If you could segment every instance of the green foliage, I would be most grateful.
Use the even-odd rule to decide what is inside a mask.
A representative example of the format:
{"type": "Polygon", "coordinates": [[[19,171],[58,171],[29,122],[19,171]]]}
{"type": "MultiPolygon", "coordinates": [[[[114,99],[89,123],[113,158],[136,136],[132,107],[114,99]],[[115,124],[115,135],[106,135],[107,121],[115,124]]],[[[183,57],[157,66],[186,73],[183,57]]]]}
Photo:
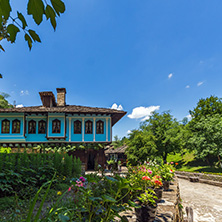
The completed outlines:
{"type": "Polygon", "coordinates": [[[199,120],[192,128],[193,133],[188,142],[190,146],[191,147],[195,148],[195,154],[197,158],[203,159],[207,161],[209,165],[210,164],[210,160],[214,157],[218,158],[219,167],[221,165],[222,147],[221,148],[222,138],[222,122],[221,115],[219,114],[218,114],[211,115],[207,115],[206,117],[202,116],[199,120]]]}
{"type": "Polygon", "coordinates": [[[14,207],[15,203],[15,197],[2,197],[4,198],[0,198],[0,211],[4,210],[5,209],[14,207]]]}
{"type": "Polygon", "coordinates": [[[201,118],[206,117],[209,115],[222,114],[222,100],[219,98],[215,96],[209,96],[211,97],[204,99],[200,99],[197,104],[197,105],[194,109],[189,111],[192,118],[192,120],[188,123],[191,125],[192,125],[198,122],[201,118]]]}
{"type": "Polygon", "coordinates": [[[9,147],[0,147],[0,153],[11,153],[11,148],[9,147]]]}
{"type": "Polygon", "coordinates": [[[173,179],[174,175],[172,168],[172,165],[164,164],[161,168],[160,174],[162,179],[165,181],[171,181],[173,179]]]}
{"type": "Polygon", "coordinates": [[[66,154],[51,153],[49,154],[29,154],[25,153],[12,153],[8,154],[4,153],[0,153],[0,191],[3,191],[0,195],[9,195],[13,193],[19,193],[17,194],[24,197],[30,195],[36,190],[32,188],[39,188],[43,184],[51,179],[55,172],[56,172],[61,180],[64,180],[64,178],[69,178],[80,175],[81,171],[81,161],[66,154]]]}
{"type": "Polygon", "coordinates": [[[134,130],[130,135],[127,145],[128,147],[126,152],[127,154],[127,158],[130,164],[136,165],[139,161],[143,162],[147,160],[148,157],[150,157],[154,156],[157,150],[157,148],[155,142],[155,138],[153,134],[149,131],[145,130],[134,130]]]}
{"type": "MultiPolygon", "coordinates": [[[[71,209],[69,207],[69,213],[64,214],[69,217],[69,220],[81,222],[79,221],[113,221],[115,217],[123,218],[119,213],[123,211],[129,209],[128,204],[122,205],[123,198],[129,194],[131,190],[131,186],[128,180],[117,175],[112,177],[104,176],[99,176],[95,174],[90,174],[92,175],[87,175],[78,179],[74,179],[72,189],[76,193],[74,197],[74,201],[72,201],[74,204],[71,209]],[[126,195],[122,196],[122,191],[125,190],[125,194],[126,195]]],[[[66,212],[64,208],[63,212],[66,212]]],[[[50,213],[53,215],[53,212],[50,213]]]]}
{"type": "Polygon", "coordinates": [[[156,206],[156,202],[155,199],[157,199],[157,198],[154,191],[152,189],[148,189],[144,191],[145,192],[141,194],[138,198],[138,199],[141,203],[143,205],[149,205],[156,206]]]}
{"type": "Polygon", "coordinates": [[[222,139],[221,134],[222,123],[221,119],[222,109],[222,100],[216,96],[212,96],[205,99],[200,99],[197,104],[193,111],[189,111],[192,117],[191,121],[187,124],[187,129],[186,144],[185,142],[186,147],[190,149],[195,151],[195,155],[196,157],[206,161],[208,165],[213,165],[214,162],[218,167],[222,167],[221,158],[222,153],[221,146],[222,139]]]}
{"type": "Polygon", "coordinates": [[[114,135],[114,139],[112,143],[112,144],[114,147],[115,148],[122,147],[120,146],[126,145],[126,144],[128,140],[128,138],[124,137],[122,139],[118,138],[117,134],[115,137],[114,135]]]}
{"type": "MultiPolygon", "coordinates": [[[[36,32],[32,30],[27,28],[28,26],[27,19],[31,16],[34,22],[39,26],[42,22],[45,15],[46,20],[50,19],[51,24],[55,31],[57,25],[56,20],[57,16],[65,12],[65,4],[60,0],[52,0],[48,1],[38,0],[28,0],[26,15],[20,12],[15,10],[11,5],[9,0],[1,0],[0,3],[0,41],[4,39],[12,43],[16,42],[17,33],[23,30],[25,34],[24,37],[28,44],[30,50],[31,50],[33,41],[41,42],[40,38],[36,32]],[[17,17],[11,17],[16,11],[17,17]]],[[[4,51],[4,48],[0,44],[0,49],[4,51]]]]}
{"type": "Polygon", "coordinates": [[[150,119],[143,122],[138,130],[133,130],[130,134],[127,144],[128,148],[127,149],[127,157],[130,163],[135,165],[139,161],[143,162],[147,160],[148,157],[153,159],[157,157],[161,157],[166,164],[166,159],[168,154],[176,151],[180,149],[182,145],[181,136],[180,132],[181,128],[180,124],[172,116],[169,112],[164,112],[161,114],[154,112],[150,119]]]}
{"type": "Polygon", "coordinates": [[[145,121],[145,122],[141,127],[142,129],[149,130],[152,132],[155,137],[155,142],[157,149],[157,155],[162,157],[165,163],[166,163],[167,155],[172,152],[179,150],[181,146],[181,142],[179,134],[180,130],[180,128],[179,124],[173,116],[168,112],[164,112],[161,114],[154,112],[154,113],[150,118],[150,119],[145,121]]]}
{"type": "Polygon", "coordinates": [[[9,97],[9,95],[5,93],[1,93],[0,96],[0,108],[12,108],[13,106],[9,104],[9,102],[5,99],[9,97]]]}

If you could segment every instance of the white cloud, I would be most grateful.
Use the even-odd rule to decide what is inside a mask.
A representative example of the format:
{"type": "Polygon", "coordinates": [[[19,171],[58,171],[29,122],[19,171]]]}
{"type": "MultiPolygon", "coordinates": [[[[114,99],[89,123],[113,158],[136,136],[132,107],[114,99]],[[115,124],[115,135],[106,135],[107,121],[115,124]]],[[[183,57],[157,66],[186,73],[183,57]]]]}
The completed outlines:
{"type": "Polygon", "coordinates": [[[169,80],[171,77],[172,79],[173,73],[170,73],[168,76],[169,80]]]}
{"type": "Polygon", "coordinates": [[[202,81],[203,82],[198,82],[197,85],[198,87],[202,85],[204,82],[202,81]]]}
{"type": "Polygon", "coordinates": [[[20,92],[20,96],[29,95],[29,91],[27,90],[21,90],[20,92]]]}
{"type": "Polygon", "coordinates": [[[130,130],[128,130],[127,133],[128,134],[132,133],[132,131],[130,130]]]}
{"type": "Polygon", "coordinates": [[[114,103],[111,108],[111,109],[122,110],[123,110],[123,108],[121,104],[119,106],[115,103],[114,103]]]}
{"type": "Polygon", "coordinates": [[[188,88],[187,89],[191,87],[188,85],[184,88],[188,88]]]}
{"type": "Polygon", "coordinates": [[[16,105],[16,108],[20,108],[24,107],[23,104],[18,104],[20,105],[16,105]]]}
{"type": "Polygon", "coordinates": [[[132,113],[127,116],[131,119],[138,119],[143,118],[142,121],[149,119],[152,114],[155,110],[159,110],[160,106],[153,106],[145,107],[139,106],[141,107],[137,107],[133,109],[132,113]]]}
{"type": "Polygon", "coordinates": [[[192,118],[190,114],[186,116],[189,120],[190,119],[192,118]]]}

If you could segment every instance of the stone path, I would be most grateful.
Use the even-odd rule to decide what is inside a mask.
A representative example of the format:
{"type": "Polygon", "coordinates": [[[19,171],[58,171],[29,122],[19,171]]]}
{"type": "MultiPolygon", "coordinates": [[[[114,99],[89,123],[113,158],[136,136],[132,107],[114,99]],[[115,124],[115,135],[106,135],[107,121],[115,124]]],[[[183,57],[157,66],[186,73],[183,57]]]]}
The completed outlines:
{"type": "Polygon", "coordinates": [[[187,206],[192,207],[194,212],[194,222],[222,222],[222,188],[220,187],[215,186],[201,183],[193,183],[183,179],[178,179],[179,181],[179,185],[181,198],[182,200],[182,204],[185,210],[186,205],[187,206]]]}

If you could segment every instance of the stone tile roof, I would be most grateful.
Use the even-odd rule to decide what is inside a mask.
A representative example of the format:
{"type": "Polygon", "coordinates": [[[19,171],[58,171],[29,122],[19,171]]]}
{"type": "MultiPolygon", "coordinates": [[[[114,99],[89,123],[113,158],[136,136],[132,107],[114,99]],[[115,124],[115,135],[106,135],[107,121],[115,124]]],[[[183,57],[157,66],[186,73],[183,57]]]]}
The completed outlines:
{"type": "Polygon", "coordinates": [[[112,146],[107,146],[106,148],[108,149],[105,150],[105,154],[112,154],[125,153],[127,146],[128,145],[124,145],[115,149],[114,146],[110,145],[112,146]]]}
{"type": "Polygon", "coordinates": [[[112,119],[112,126],[123,117],[126,113],[127,112],[123,111],[107,108],[89,107],[85,106],[71,105],[67,105],[65,106],[49,107],[39,106],[35,106],[16,108],[0,109],[0,113],[47,113],[53,113],[80,114],[110,114],[112,119]]]}

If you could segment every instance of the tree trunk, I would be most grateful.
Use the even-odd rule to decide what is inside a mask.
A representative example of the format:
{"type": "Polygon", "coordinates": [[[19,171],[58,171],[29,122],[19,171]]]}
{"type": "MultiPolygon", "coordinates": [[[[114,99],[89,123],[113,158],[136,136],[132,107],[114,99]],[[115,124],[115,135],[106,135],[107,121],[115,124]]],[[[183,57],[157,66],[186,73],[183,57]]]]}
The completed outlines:
{"type": "Polygon", "coordinates": [[[222,167],[221,162],[220,155],[218,153],[218,159],[220,167],[222,167]]]}
{"type": "Polygon", "coordinates": [[[167,162],[167,153],[164,153],[163,157],[164,163],[165,165],[167,162]]]}
{"type": "Polygon", "coordinates": [[[209,167],[210,165],[209,160],[207,155],[206,160],[207,163],[209,167]]]}

